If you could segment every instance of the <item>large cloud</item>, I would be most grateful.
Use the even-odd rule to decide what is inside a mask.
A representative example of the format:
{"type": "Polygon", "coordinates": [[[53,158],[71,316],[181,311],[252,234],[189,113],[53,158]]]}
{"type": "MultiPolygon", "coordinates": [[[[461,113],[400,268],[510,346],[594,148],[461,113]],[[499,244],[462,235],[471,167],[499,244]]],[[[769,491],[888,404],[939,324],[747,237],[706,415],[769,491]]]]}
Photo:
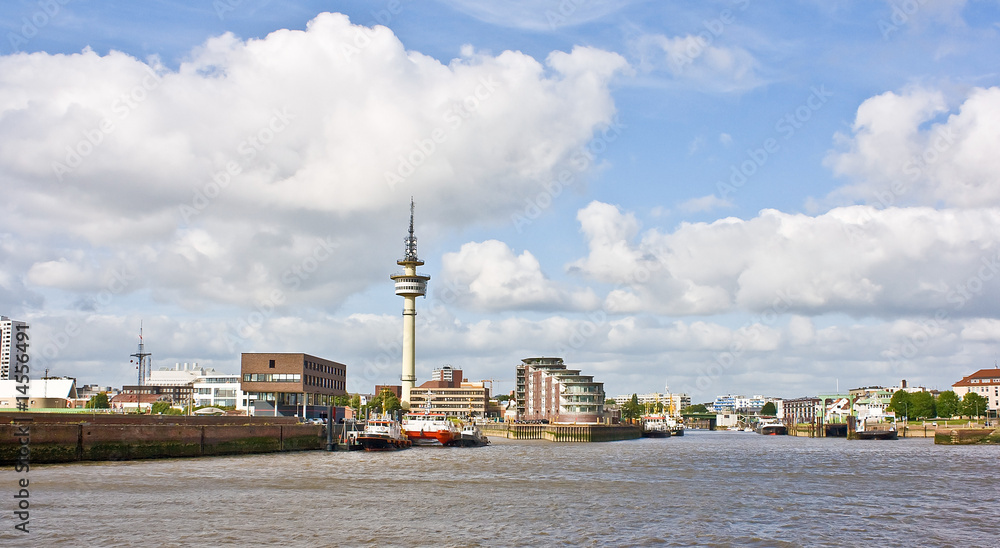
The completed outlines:
{"type": "Polygon", "coordinates": [[[858,109],[851,135],[837,134],[839,149],[827,156],[827,163],[836,174],[850,179],[851,183],[828,197],[833,203],[846,199],[885,207],[897,205],[920,205],[971,208],[1000,206],[1000,145],[1000,87],[972,88],[956,112],[950,109],[945,95],[940,91],[917,87],[901,93],[888,92],[868,99],[858,109]]]}
{"type": "Polygon", "coordinates": [[[444,254],[442,273],[445,295],[452,299],[455,303],[470,309],[482,311],[511,310],[585,310],[597,308],[601,301],[591,290],[567,290],[545,276],[537,259],[527,250],[517,256],[505,243],[494,240],[485,242],[464,244],[458,252],[444,254]]]}
{"type": "Polygon", "coordinates": [[[570,271],[607,283],[621,284],[606,297],[605,310],[620,313],[650,312],[680,315],[726,313],[737,310],[774,314],[792,311],[809,316],[836,312],[857,315],[893,316],[899,314],[1000,316],[1000,287],[991,281],[1000,276],[1000,209],[936,210],[928,208],[878,209],[867,205],[838,208],[816,217],[765,210],[750,220],[730,218],[710,223],[685,223],[670,233],[649,229],[636,240],[637,226],[631,215],[605,203],[594,202],[578,214],[589,243],[590,255],[569,265],[570,271]]]}
{"type": "Polygon", "coordinates": [[[228,33],[207,41],[173,72],[154,59],[144,62],[115,51],[103,56],[89,50],[74,55],[18,54],[0,57],[0,173],[6,189],[0,231],[16,236],[4,268],[29,273],[27,281],[40,287],[99,291],[108,281],[107,270],[126,267],[135,274],[127,291],[148,288],[155,297],[191,304],[217,302],[251,305],[263,300],[336,304],[377,277],[380,281],[397,250],[410,195],[417,195],[421,220],[444,228],[506,217],[570,162],[568,158],[613,118],[614,105],[607,88],[610,78],[627,64],[619,55],[584,47],[550,54],[544,64],[522,53],[479,54],[469,48],[448,64],[406,49],[388,28],[354,26],[344,15],[320,14],[303,31],[279,30],[262,39],[243,41],[228,33]]]}

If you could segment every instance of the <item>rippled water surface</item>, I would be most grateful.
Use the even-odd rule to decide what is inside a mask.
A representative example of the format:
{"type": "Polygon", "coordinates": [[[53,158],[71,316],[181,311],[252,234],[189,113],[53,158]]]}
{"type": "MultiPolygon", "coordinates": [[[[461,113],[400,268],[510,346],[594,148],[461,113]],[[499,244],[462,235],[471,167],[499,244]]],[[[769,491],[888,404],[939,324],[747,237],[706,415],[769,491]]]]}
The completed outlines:
{"type": "Polygon", "coordinates": [[[354,546],[733,546],[958,545],[999,546],[1000,538],[996,518],[1000,503],[997,446],[936,446],[928,439],[872,442],[764,436],[744,432],[694,432],[678,438],[583,444],[497,440],[485,448],[417,448],[395,453],[343,453],[309,452],[230,457],[38,466],[30,470],[31,501],[30,534],[14,534],[11,514],[18,475],[8,468],[0,472],[0,490],[7,491],[0,545],[49,546],[217,546],[221,545],[354,546]]]}

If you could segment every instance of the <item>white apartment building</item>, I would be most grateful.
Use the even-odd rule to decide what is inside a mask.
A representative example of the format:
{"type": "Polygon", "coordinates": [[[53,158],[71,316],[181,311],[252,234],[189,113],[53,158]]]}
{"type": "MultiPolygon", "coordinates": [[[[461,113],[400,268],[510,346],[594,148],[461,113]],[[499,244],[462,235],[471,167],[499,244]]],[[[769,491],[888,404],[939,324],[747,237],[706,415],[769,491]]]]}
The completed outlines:
{"type": "Polygon", "coordinates": [[[12,356],[16,356],[15,347],[17,343],[16,338],[13,334],[19,326],[27,327],[28,323],[24,322],[13,320],[5,316],[0,316],[0,380],[8,380],[11,378],[10,374],[12,370],[11,365],[12,356]]]}

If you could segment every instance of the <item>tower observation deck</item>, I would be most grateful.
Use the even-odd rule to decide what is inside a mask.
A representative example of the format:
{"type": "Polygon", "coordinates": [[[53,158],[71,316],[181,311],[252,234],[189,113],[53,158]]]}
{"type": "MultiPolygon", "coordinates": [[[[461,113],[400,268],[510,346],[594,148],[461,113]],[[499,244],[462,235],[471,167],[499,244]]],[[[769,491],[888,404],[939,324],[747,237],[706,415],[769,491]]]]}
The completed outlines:
{"type": "Polygon", "coordinates": [[[403,336],[401,385],[401,403],[408,409],[411,389],[415,386],[415,297],[420,296],[425,296],[427,283],[431,277],[417,273],[417,267],[425,263],[418,258],[417,251],[417,239],[414,234],[414,204],[411,197],[410,220],[408,236],[404,240],[404,257],[396,262],[404,268],[403,272],[394,274],[390,277],[395,283],[395,294],[404,297],[403,319],[404,317],[403,336]]]}

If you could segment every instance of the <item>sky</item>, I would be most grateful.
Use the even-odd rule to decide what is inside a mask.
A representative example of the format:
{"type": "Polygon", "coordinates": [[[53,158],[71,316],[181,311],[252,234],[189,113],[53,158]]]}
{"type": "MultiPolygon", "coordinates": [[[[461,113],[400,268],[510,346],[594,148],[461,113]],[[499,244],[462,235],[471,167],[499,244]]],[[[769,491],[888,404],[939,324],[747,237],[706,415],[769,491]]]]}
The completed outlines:
{"type": "Polygon", "coordinates": [[[450,365],[506,394],[523,357],[557,356],[603,383],[609,396],[671,390],[705,402],[727,393],[791,398],[901,381],[943,390],[975,370],[994,366],[1000,354],[1000,29],[1000,1],[984,0],[614,2],[597,0],[483,2],[475,0],[336,2],[268,0],[161,1],[16,0],[0,5],[0,314],[31,323],[33,373],[76,377],[79,384],[133,385],[140,328],[154,369],[188,363],[236,374],[242,352],[303,352],[347,364],[349,392],[365,392],[400,380],[402,305],[388,276],[398,272],[413,199],[421,272],[431,277],[427,296],[417,300],[417,378],[428,381],[432,369],[450,365]]]}

